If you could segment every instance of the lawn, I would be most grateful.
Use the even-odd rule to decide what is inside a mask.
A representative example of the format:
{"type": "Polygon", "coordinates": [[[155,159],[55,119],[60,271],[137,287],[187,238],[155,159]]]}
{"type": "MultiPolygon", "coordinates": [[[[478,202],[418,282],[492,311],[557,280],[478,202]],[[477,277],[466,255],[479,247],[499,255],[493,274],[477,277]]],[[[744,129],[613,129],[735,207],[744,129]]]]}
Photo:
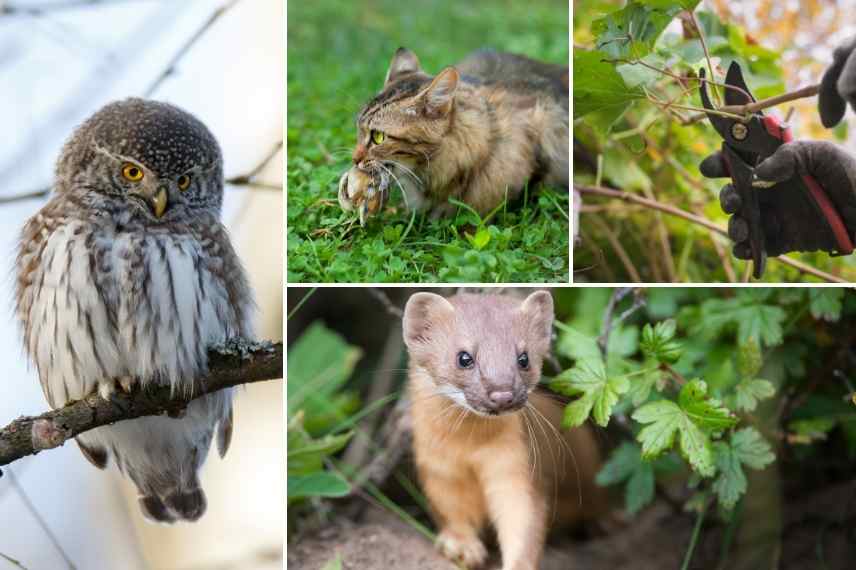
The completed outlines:
{"type": "Polygon", "coordinates": [[[565,189],[529,188],[520,201],[503,205],[483,219],[460,204],[454,217],[431,221],[427,213],[407,211],[400,195],[394,192],[384,212],[361,228],[354,215],[341,210],[336,200],[338,178],[350,165],[350,157],[355,141],[355,115],[381,87],[392,55],[400,45],[414,50],[426,71],[433,73],[464,58],[472,50],[488,47],[558,63],[568,62],[568,2],[552,0],[506,1],[475,1],[326,0],[288,3],[287,245],[289,282],[530,282],[569,282],[569,198],[565,189]]]}

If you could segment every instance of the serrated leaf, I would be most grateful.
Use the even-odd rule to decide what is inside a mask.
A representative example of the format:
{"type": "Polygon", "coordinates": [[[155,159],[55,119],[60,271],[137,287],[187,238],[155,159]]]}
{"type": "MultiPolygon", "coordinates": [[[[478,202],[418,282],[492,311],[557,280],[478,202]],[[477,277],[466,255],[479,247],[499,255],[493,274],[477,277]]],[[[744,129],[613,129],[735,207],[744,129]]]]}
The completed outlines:
{"type": "Polygon", "coordinates": [[[596,476],[595,480],[598,485],[602,486],[606,486],[621,482],[629,478],[641,463],[641,451],[638,445],[628,441],[625,441],[613,451],[608,461],[606,461],[601,469],[596,476]]]}
{"type": "Polygon", "coordinates": [[[643,405],[633,413],[632,418],[646,425],[637,435],[637,439],[642,445],[643,458],[649,459],[654,458],[672,447],[677,437],[682,455],[696,472],[705,477],[714,475],[714,457],[708,433],[723,430],[735,424],[737,419],[716,400],[708,397],[706,384],[700,380],[693,380],[682,387],[677,404],[670,400],[661,400],[643,405]]]}
{"type": "Polygon", "coordinates": [[[703,380],[696,379],[686,383],[682,388],[679,394],[679,403],[681,408],[693,421],[697,425],[704,430],[710,432],[717,432],[728,428],[736,424],[737,420],[729,410],[723,406],[718,400],[708,397],[707,385],[703,380]]]}
{"type": "Polygon", "coordinates": [[[631,385],[628,394],[631,398],[631,402],[634,407],[638,407],[647,401],[654,386],[660,383],[664,373],[657,368],[652,368],[644,373],[636,375],[630,376],[631,385]]]}
{"type": "Polygon", "coordinates": [[[630,1],[622,8],[592,22],[591,28],[596,37],[596,47],[614,58],[638,59],[645,56],[651,51],[660,35],[677,13],[684,9],[678,2],[641,2],[630,1]]]}
{"type": "Polygon", "coordinates": [[[746,492],[747,482],[743,469],[743,465],[756,470],[761,470],[774,461],[775,457],[769,445],[755,428],[749,427],[737,431],[732,435],[728,443],[720,442],[716,443],[717,466],[719,474],[712,487],[723,507],[729,510],[733,508],[742,495],[746,492]]]}
{"type": "Polygon", "coordinates": [[[727,328],[736,328],[739,344],[755,339],[767,346],[779,345],[782,340],[782,326],[787,316],[786,312],[781,307],[765,304],[764,291],[757,292],[754,288],[747,291],[741,289],[738,295],[730,299],[710,299],[702,303],[700,315],[693,322],[691,332],[704,334],[709,337],[717,335],[727,328]]]}
{"type": "Polygon", "coordinates": [[[646,98],[642,89],[628,87],[614,65],[606,61],[607,55],[599,51],[574,50],[573,91],[574,119],[582,117],[591,113],[601,114],[598,124],[607,128],[623,114],[629,104],[636,100],[646,98]]]}
{"type": "Polygon", "coordinates": [[[559,393],[567,395],[583,394],[580,398],[568,405],[566,409],[563,423],[564,427],[575,427],[580,425],[591,415],[597,424],[604,427],[608,424],[613,407],[618,401],[620,395],[628,391],[630,384],[627,376],[608,376],[602,360],[596,359],[589,359],[580,362],[572,369],[563,373],[550,383],[550,388],[559,393]]]}
{"type": "Polygon", "coordinates": [[[625,509],[633,515],[653,500],[655,483],[654,464],[641,461],[641,451],[638,445],[630,442],[624,442],[615,450],[596,477],[597,485],[605,486],[625,482],[625,509]]]}
{"type": "Polygon", "coordinates": [[[829,321],[837,321],[840,317],[843,305],[844,292],[844,288],[809,288],[810,312],[814,318],[829,321]]]}
{"type": "Polygon", "coordinates": [[[642,332],[642,339],[640,343],[640,348],[646,356],[668,364],[673,364],[680,358],[682,351],[680,343],[673,341],[676,330],[676,322],[673,318],[660,322],[653,326],[646,324],[642,332]]]}
{"type": "Polygon", "coordinates": [[[775,393],[775,389],[772,383],[766,380],[760,379],[742,380],[736,387],[736,409],[750,412],[755,410],[759,401],[772,397],[775,393]]]}
{"type": "Polygon", "coordinates": [[[625,490],[625,507],[630,514],[634,514],[640,511],[644,507],[651,503],[654,497],[655,485],[655,478],[653,464],[645,462],[640,464],[639,468],[635,471],[628,481],[625,490]]]}

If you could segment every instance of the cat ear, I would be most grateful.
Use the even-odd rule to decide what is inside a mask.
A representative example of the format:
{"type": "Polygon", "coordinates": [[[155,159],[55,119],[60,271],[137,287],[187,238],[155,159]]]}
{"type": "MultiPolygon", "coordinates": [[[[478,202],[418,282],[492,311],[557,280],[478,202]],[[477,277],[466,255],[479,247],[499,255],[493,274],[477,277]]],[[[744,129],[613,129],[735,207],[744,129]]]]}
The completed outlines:
{"type": "Polygon", "coordinates": [[[431,341],[431,333],[442,321],[453,318],[455,310],[451,303],[443,297],[433,293],[422,292],[411,295],[405,307],[403,322],[403,335],[405,343],[410,350],[417,350],[431,341]]]}
{"type": "Polygon", "coordinates": [[[403,47],[399,47],[395,53],[389,67],[385,81],[385,85],[405,74],[421,71],[420,63],[416,55],[411,51],[403,47]]]}
{"type": "Polygon", "coordinates": [[[432,115],[447,115],[451,109],[459,79],[458,71],[453,67],[447,67],[436,76],[432,82],[420,95],[423,98],[427,114],[432,115]]]}
{"type": "Polygon", "coordinates": [[[543,342],[548,346],[552,337],[552,325],[554,317],[554,306],[551,294],[547,291],[541,290],[531,294],[526,298],[521,306],[521,311],[529,321],[530,331],[537,337],[538,341],[543,342]]]}

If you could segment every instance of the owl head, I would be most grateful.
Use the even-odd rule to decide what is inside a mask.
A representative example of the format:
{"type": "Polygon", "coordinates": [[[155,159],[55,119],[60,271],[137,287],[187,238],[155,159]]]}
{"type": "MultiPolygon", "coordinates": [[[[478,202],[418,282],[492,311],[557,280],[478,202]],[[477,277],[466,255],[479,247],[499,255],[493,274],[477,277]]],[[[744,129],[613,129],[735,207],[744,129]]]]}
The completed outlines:
{"type": "Polygon", "coordinates": [[[78,127],[63,147],[56,169],[56,192],[76,194],[83,204],[97,209],[105,207],[128,212],[146,222],[155,224],[186,220],[202,213],[219,214],[223,196],[223,178],[222,155],[218,143],[204,124],[192,115],[170,104],[134,98],[130,98],[104,106],[78,127]]]}

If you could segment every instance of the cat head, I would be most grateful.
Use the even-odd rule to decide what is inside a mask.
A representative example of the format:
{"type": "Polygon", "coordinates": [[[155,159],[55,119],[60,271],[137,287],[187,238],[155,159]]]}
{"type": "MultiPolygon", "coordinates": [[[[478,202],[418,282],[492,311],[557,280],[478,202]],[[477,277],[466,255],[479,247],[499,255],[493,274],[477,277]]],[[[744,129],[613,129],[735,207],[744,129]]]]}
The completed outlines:
{"type": "Polygon", "coordinates": [[[357,144],[352,157],[355,166],[370,169],[371,161],[393,159],[412,167],[422,159],[426,159],[441,141],[448,129],[460,76],[455,68],[447,67],[433,78],[423,71],[415,54],[405,48],[399,48],[393,57],[386,75],[383,89],[363,108],[357,119],[357,144]]]}

